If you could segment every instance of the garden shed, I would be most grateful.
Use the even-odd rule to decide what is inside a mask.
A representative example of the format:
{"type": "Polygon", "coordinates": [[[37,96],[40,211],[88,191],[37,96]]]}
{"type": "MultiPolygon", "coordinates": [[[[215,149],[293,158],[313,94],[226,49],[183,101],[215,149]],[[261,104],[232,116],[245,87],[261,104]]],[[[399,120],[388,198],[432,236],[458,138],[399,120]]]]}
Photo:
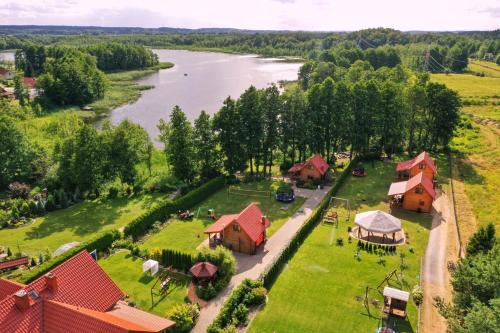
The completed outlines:
{"type": "Polygon", "coordinates": [[[409,293],[405,291],[400,290],[390,287],[386,286],[383,291],[384,301],[384,307],[383,311],[385,313],[397,316],[404,318],[406,317],[406,308],[409,298],[409,293]]]}

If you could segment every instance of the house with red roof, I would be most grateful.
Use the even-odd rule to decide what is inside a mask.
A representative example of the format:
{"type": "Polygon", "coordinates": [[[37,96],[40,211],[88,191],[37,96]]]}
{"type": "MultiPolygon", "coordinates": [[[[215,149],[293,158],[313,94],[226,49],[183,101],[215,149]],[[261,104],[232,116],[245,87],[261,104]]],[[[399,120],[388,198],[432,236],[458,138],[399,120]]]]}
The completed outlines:
{"type": "Polygon", "coordinates": [[[174,322],[127,305],[123,300],[124,294],[102,269],[87,251],[82,251],[55,268],[45,275],[26,285],[0,278],[0,333],[58,333],[69,332],[92,333],[96,332],[117,333],[125,333],[129,332],[142,333],[165,332],[175,324],[174,322]]]}
{"type": "Polygon", "coordinates": [[[14,72],[6,68],[0,67],[0,76],[7,80],[12,80],[14,77],[14,72]]]}
{"type": "Polygon", "coordinates": [[[326,161],[318,153],[305,162],[294,164],[288,171],[292,178],[300,179],[304,181],[311,180],[319,180],[324,179],[330,167],[326,161]]]}
{"type": "Polygon", "coordinates": [[[223,245],[233,250],[249,254],[255,254],[259,246],[263,244],[266,239],[266,229],[270,224],[269,220],[262,212],[256,203],[252,203],[238,214],[223,215],[213,224],[208,227],[204,233],[208,234],[210,246],[223,245]]]}
{"type": "Polygon", "coordinates": [[[437,166],[434,160],[430,157],[429,153],[424,151],[414,158],[410,160],[405,161],[398,163],[396,170],[398,174],[398,179],[408,179],[416,175],[421,172],[429,179],[432,181],[437,172],[437,166]]]}
{"type": "Polygon", "coordinates": [[[406,181],[395,182],[391,184],[388,194],[391,204],[391,208],[398,207],[409,210],[429,213],[432,208],[432,204],[436,196],[436,192],[432,182],[425,176],[423,172],[421,172],[406,181]]]}

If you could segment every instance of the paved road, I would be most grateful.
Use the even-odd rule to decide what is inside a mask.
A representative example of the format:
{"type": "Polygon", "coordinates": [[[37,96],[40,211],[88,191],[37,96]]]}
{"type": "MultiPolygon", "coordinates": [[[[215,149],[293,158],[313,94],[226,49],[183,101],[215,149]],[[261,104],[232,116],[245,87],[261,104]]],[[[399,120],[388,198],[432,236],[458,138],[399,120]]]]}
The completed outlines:
{"type": "Polygon", "coordinates": [[[194,333],[205,333],[208,326],[216,317],[225,301],[229,296],[232,290],[236,287],[246,278],[256,279],[276,258],[311,214],[314,209],[324,198],[330,188],[326,187],[325,189],[317,190],[295,189],[296,195],[308,198],[302,206],[304,213],[296,213],[273,235],[268,240],[263,250],[255,255],[247,255],[235,252],[235,256],[238,262],[238,267],[236,275],[234,275],[227,287],[219,293],[217,297],[210,301],[206,307],[202,308],[196,324],[192,331],[194,333]]]}
{"type": "Polygon", "coordinates": [[[437,310],[433,305],[433,297],[438,296],[445,297],[447,290],[447,267],[446,263],[448,240],[448,228],[453,228],[451,217],[448,197],[441,193],[434,202],[433,219],[427,247],[424,259],[422,277],[424,292],[424,302],[421,315],[422,329],[422,333],[442,333],[446,332],[446,322],[439,314],[437,310]]]}

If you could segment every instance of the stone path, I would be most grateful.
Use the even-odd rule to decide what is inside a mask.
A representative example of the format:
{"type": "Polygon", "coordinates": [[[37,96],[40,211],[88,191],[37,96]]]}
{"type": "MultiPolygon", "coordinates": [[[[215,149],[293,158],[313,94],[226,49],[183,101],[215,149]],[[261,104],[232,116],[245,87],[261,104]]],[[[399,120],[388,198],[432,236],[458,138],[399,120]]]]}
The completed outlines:
{"type": "Polygon", "coordinates": [[[301,207],[302,213],[298,212],[293,215],[276,233],[269,238],[263,250],[254,255],[248,255],[240,253],[234,253],[238,263],[237,273],[233,277],[228,286],[224,289],[202,309],[198,318],[196,326],[192,330],[193,333],[205,333],[209,324],[211,324],[219,312],[223,304],[229,296],[234,288],[238,286],[245,278],[256,279],[277,257],[293,237],[303,224],[311,215],[313,211],[326,195],[331,187],[325,187],[324,189],[318,190],[295,189],[295,195],[308,198],[301,207]]]}

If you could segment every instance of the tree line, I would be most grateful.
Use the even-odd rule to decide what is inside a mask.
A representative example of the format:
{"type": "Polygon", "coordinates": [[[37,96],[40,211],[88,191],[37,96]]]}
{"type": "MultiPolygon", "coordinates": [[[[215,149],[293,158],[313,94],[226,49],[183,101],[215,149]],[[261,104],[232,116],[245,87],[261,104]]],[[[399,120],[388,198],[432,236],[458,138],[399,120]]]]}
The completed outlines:
{"type": "Polygon", "coordinates": [[[428,74],[417,74],[406,71],[399,66],[392,69],[385,67],[375,70],[367,62],[357,61],[341,76],[334,79],[328,76],[320,83],[314,83],[304,90],[299,87],[290,88],[281,95],[275,84],[262,90],[251,86],[236,100],[230,97],[225,100],[221,109],[212,117],[204,112],[196,119],[194,129],[180,108],[175,106],[168,122],[162,120],[159,126],[166,153],[175,176],[189,183],[198,177],[206,178],[224,171],[230,174],[247,170],[253,175],[270,174],[272,165],[279,159],[282,168],[286,168],[298,161],[303,161],[314,153],[320,153],[330,161],[334,152],[349,150],[354,155],[389,156],[406,151],[411,155],[423,149],[432,150],[446,148],[458,123],[460,102],[457,94],[443,85],[430,82],[428,74]]]}

